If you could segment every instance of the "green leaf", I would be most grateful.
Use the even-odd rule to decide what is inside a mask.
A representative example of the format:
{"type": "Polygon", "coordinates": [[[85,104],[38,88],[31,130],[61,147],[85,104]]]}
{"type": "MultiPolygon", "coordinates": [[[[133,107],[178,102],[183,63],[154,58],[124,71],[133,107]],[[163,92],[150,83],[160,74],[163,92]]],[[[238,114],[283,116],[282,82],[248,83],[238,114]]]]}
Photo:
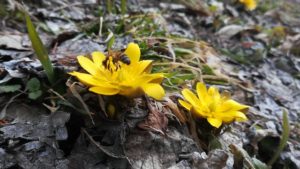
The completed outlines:
{"type": "Polygon", "coordinates": [[[42,95],[42,91],[41,90],[37,90],[37,91],[30,92],[28,95],[28,96],[30,99],[35,100],[42,95]]]}
{"type": "Polygon", "coordinates": [[[202,73],[208,75],[215,75],[213,69],[212,69],[207,65],[203,65],[202,69],[202,73]]]}
{"type": "Polygon", "coordinates": [[[107,43],[107,49],[111,49],[115,41],[115,37],[113,33],[111,31],[109,35],[110,38],[107,43]]]}
{"type": "Polygon", "coordinates": [[[29,92],[34,92],[39,90],[40,88],[40,81],[36,78],[32,78],[27,82],[26,87],[27,90],[28,88],[29,92]]]}
{"type": "Polygon", "coordinates": [[[54,76],[54,71],[46,49],[43,44],[38,34],[35,29],[35,28],[27,11],[24,10],[23,12],[24,12],[28,34],[32,44],[32,46],[35,52],[45,71],[49,80],[53,85],[55,77],[54,76]]]}
{"type": "Polygon", "coordinates": [[[21,87],[21,85],[17,84],[15,85],[6,85],[0,86],[0,93],[3,93],[14,92],[20,89],[21,87]]]}

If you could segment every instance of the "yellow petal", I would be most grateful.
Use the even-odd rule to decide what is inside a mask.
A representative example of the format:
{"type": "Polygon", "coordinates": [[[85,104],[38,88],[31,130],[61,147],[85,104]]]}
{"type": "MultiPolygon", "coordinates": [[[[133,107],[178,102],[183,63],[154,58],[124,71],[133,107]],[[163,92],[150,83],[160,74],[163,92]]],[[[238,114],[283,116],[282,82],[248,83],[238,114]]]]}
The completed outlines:
{"type": "Polygon", "coordinates": [[[207,94],[207,89],[205,84],[200,82],[198,82],[196,86],[197,94],[199,98],[199,100],[203,101],[202,102],[206,100],[207,94]]]}
{"type": "MultiPolygon", "coordinates": [[[[126,86],[141,86],[143,84],[152,83],[156,83],[160,84],[162,81],[164,77],[162,74],[145,74],[143,75],[139,75],[132,77],[128,75],[127,76],[126,78],[127,79],[123,81],[122,80],[121,85],[126,86]]],[[[127,75],[124,74],[122,75],[125,76],[127,75]]],[[[121,72],[123,73],[125,72],[121,72]]]]}
{"type": "Polygon", "coordinates": [[[96,51],[97,52],[92,52],[91,56],[92,55],[93,62],[99,67],[101,67],[103,65],[103,61],[107,58],[106,57],[102,52],[96,51]]]}
{"type": "Polygon", "coordinates": [[[246,6],[247,10],[254,10],[256,8],[257,4],[256,0],[240,0],[238,1],[242,3],[246,6]]]}
{"type": "Polygon", "coordinates": [[[130,58],[131,63],[134,63],[139,61],[140,57],[140,49],[138,45],[132,42],[128,44],[127,48],[124,53],[130,58]]]}
{"type": "Polygon", "coordinates": [[[137,73],[140,74],[144,72],[149,73],[151,70],[151,66],[152,60],[145,60],[137,62],[138,66],[137,69],[137,73]]]}
{"type": "Polygon", "coordinates": [[[101,81],[98,80],[93,77],[92,75],[84,73],[76,72],[75,71],[68,74],[71,74],[69,75],[76,76],[82,83],[92,86],[102,86],[101,81]]]}
{"type": "Polygon", "coordinates": [[[188,89],[183,89],[182,92],[182,94],[187,101],[194,106],[201,103],[200,102],[199,100],[193,92],[188,89]]]}
{"type": "Polygon", "coordinates": [[[154,83],[149,83],[145,84],[141,86],[144,92],[151,97],[153,97],[155,99],[160,100],[165,96],[165,92],[161,85],[154,83]]]}
{"type": "Polygon", "coordinates": [[[227,123],[231,122],[235,120],[240,122],[242,121],[246,121],[247,119],[246,115],[242,112],[238,111],[232,111],[230,112],[218,113],[214,113],[214,117],[216,117],[223,120],[223,121],[227,123]]]}
{"type": "Polygon", "coordinates": [[[142,61],[136,62],[129,64],[131,65],[122,64],[122,68],[123,70],[128,72],[132,75],[137,76],[144,73],[150,73],[151,69],[151,66],[152,60],[144,60],[142,61]]]}
{"type": "Polygon", "coordinates": [[[144,80],[141,82],[148,83],[161,83],[164,78],[164,74],[162,73],[155,73],[153,74],[146,74],[142,76],[142,80],[144,80]]]}
{"type": "Polygon", "coordinates": [[[213,126],[217,128],[219,128],[222,124],[222,120],[215,118],[207,118],[207,121],[213,126]]]}
{"type": "Polygon", "coordinates": [[[190,110],[192,106],[192,105],[187,102],[184,101],[180,99],[178,101],[180,104],[182,106],[188,110],[190,111],[190,110]]]}
{"type": "Polygon", "coordinates": [[[139,62],[137,62],[141,65],[139,66],[143,68],[140,68],[143,72],[150,73],[152,68],[152,64],[150,64],[154,61],[150,60],[144,60],[139,62]]]}
{"type": "Polygon", "coordinates": [[[120,91],[119,94],[130,98],[138,97],[144,94],[143,90],[138,87],[134,86],[125,85],[121,85],[120,87],[120,91]]]}
{"type": "Polygon", "coordinates": [[[236,111],[244,109],[249,108],[249,106],[241,104],[231,99],[229,100],[228,100],[224,102],[219,106],[217,107],[216,112],[221,112],[236,111]]]}
{"type": "Polygon", "coordinates": [[[248,119],[244,113],[239,111],[237,111],[233,114],[236,116],[234,116],[236,121],[240,122],[248,120],[248,119]]]}
{"type": "Polygon", "coordinates": [[[202,107],[198,105],[195,105],[197,106],[193,106],[191,109],[191,113],[192,111],[197,117],[201,117],[205,118],[210,117],[212,116],[208,110],[207,107],[203,106],[202,107]]]}
{"type": "Polygon", "coordinates": [[[89,73],[93,75],[96,75],[98,70],[97,66],[89,59],[87,57],[80,55],[82,56],[79,56],[77,57],[78,61],[82,68],[83,68],[89,73]]]}
{"type": "Polygon", "coordinates": [[[219,89],[213,86],[212,86],[210,87],[209,87],[208,91],[208,95],[216,99],[216,100],[220,99],[220,94],[218,90],[219,89]]]}
{"type": "Polygon", "coordinates": [[[118,94],[119,90],[118,88],[110,87],[106,87],[100,86],[102,87],[93,87],[89,88],[89,91],[99,94],[104,95],[113,95],[118,94]]]}

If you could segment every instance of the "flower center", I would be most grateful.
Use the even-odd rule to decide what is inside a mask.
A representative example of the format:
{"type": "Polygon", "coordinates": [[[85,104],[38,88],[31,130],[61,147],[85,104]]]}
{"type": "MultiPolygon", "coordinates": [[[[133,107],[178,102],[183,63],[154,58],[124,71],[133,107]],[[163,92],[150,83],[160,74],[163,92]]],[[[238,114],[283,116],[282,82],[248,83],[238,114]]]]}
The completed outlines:
{"type": "Polygon", "coordinates": [[[119,61],[113,60],[115,59],[111,56],[107,56],[109,57],[105,60],[104,61],[103,63],[105,68],[111,72],[111,73],[115,72],[121,68],[121,65],[117,62],[119,61]]]}

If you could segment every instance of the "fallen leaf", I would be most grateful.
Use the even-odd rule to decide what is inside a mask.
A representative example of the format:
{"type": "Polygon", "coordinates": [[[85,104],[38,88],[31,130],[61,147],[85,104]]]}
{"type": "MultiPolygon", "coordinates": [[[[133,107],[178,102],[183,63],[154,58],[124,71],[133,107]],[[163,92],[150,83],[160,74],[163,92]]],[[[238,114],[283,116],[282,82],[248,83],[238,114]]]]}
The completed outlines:
{"type": "Polygon", "coordinates": [[[160,103],[153,100],[152,101],[148,98],[146,96],[146,99],[147,105],[149,109],[149,113],[147,119],[144,121],[138,124],[139,127],[145,130],[148,130],[158,132],[164,135],[164,132],[167,126],[168,122],[168,120],[166,116],[162,110],[163,110],[163,105],[160,103]]]}
{"type": "Polygon", "coordinates": [[[186,123],[186,121],[187,121],[185,116],[183,112],[180,111],[177,105],[177,104],[174,103],[170,98],[166,97],[165,100],[166,102],[163,103],[170,109],[171,109],[171,111],[178,119],[181,123],[186,123]]]}

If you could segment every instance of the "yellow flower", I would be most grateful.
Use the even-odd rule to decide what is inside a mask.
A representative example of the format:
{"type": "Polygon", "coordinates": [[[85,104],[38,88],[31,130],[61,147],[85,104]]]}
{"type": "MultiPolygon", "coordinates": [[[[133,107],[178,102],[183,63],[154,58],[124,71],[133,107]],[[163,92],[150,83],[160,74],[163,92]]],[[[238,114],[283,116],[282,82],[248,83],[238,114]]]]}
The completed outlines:
{"type": "Polygon", "coordinates": [[[256,0],[239,0],[239,2],[243,4],[246,8],[248,10],[253,10],[257,7],[257,3],[256,0]]]}
{"type": "Polygon", "coordinates": [[[129,43],[124,53],[130,61],[130,63],[123,63],[122,61],[118,60],[111,54],[110,56],[106,56],[102,53],[97,51],[91,54],[92,60],[84,56],[77,56],[78,61],[82,68],[86,70],[89,73],[72,72],[68,74],[70,74],[77,77],[81,82],[89,86],[89,91],[99,94],[106,95],[114,95],[119,94],[128,97],[137,97],[142,95],[145,93],[151,97],[159,100],[163,98],[165,94],[164,90],[160,84],[165,76],[161,73],[150,73],[152,66],[151,67],[152,60],[144,60],[140,61],[140,49],[138,45],[134,43],[129,43]]]}
{"type": "Polygon", "coordinates": [[[198,82],[196,88],[198,98],[194,93],[188,89],[183,89],[182,94],[186,101],[179,99],[179,103],[185,108],[193,113],[193,115],[197,117],[206,118],[209,123],[214,127],[218,128],[224,123],[229,123],[233,121],[244,121],[248,119],[241,110],[249,107],[249,106],[241,104],[231,99],[227,96],[220,94],[217,88],[211,86],[207,91],[206,84],[198,82]]]}

